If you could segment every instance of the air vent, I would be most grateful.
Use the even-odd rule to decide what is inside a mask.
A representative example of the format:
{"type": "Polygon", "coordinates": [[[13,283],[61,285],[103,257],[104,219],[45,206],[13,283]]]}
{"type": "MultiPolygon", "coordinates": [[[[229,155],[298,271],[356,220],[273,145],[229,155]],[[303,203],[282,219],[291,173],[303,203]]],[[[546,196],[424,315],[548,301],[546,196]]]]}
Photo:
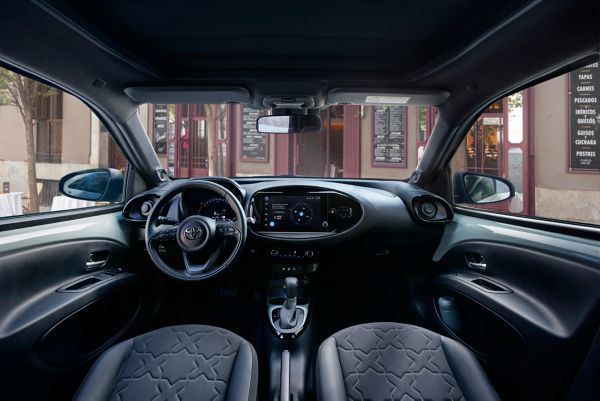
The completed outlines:
{"type": "Polygon", "coordinates": [[[420,203],[418,212],[421,216],[422,217],[426,219],[434,219],[437,213],[437,207],[434,202],[429,200],[425,200],[420,203]]]}
{"type": "Polygon", "coordinates": [[[442,199],[432,195],[423,195],[413,198],[412,204],[414,213],[420,221],[430,223],[445,223],[452,220],[453,214],[449,205],[442,199]]]}
{"type": "Polygon", "coordinates": [[[429,223],[446,223],[452,220],[453,216],[452,209],[448,203],[442,199],[434,195],[420,195],[412,199],[412,211],[419,221],[429,223]]]}

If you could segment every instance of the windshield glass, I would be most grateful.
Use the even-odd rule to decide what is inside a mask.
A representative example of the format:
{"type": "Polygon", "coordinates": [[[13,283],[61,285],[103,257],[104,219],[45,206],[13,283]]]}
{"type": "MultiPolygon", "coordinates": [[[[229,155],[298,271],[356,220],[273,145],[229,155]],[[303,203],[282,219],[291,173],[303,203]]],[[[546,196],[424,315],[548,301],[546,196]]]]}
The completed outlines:
{"type": "Polygon", "coordinates": [[[145,104],[140,107],[140,115],[162,165],[172,178],[182,178],[213,175],[235,177],[262,176],[296,176],[342,178],[370,178],[407,179],[415,168],[425,148],[436,118],[436,108],[428,106],[371,106],[347,105],[331,106],[320,111],[322,129],[320,133],[297,134],[263,134],[256,131],[256,121],[259,116],[268,114],[268,110],[259,110],[239,104],[145,104]]]}

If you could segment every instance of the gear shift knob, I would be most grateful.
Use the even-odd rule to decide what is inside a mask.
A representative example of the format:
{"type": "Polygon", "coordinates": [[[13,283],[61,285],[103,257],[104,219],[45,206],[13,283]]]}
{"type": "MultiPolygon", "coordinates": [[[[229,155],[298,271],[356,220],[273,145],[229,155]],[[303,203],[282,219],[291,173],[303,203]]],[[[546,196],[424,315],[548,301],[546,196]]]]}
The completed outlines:
{"type": "Polygon", "coordinates": [[[296,277],[286,277],[285,282],[286,293],[287,299],[292,300],[296,299],[297,296],[298,280],[296,277]]]}

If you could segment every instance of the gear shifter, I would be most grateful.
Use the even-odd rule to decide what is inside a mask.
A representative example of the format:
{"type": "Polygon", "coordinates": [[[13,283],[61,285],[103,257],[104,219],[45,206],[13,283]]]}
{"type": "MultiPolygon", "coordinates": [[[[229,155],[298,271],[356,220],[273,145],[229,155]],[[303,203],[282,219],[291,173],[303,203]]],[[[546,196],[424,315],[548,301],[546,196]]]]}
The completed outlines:
{"type": "Polygon", "coordinates": [[[295,277],[287,277],[285,280],[286,295],[286,299],[283,304],[280,311],[280,320],[279,324],[282,329],[294,329],[297,325],[297,311],[296,307],[297,303],[297,299],[298,279],[295,277]]]}

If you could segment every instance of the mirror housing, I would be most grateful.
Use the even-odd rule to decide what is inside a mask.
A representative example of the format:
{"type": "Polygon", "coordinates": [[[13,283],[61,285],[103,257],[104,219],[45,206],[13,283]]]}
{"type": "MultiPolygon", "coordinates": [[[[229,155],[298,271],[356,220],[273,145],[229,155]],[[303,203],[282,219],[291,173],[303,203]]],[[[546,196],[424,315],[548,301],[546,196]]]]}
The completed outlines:
{"type": "Polygon", "coordinates": [[[257,131],[261,133],[278,134],[287,134],[298,133],[302,134],[309,133],[320,133],[322,128],[321,118],[317,115],[307,114],[291,114],[289,115],[274,115],[262,116],[257,119],[256,126],[257,131]]]}
{"type": "Polygon", "coordinates": [[[513,185],[509,180],[489,174],[465,172],[459,172],[454,175],[453,181],[454,191],[454,202],[466,204],[490,204],[502,202],[511,199],[515,196],[515,190],[513,185]]]}
{"type": "Polygon", "coordinates": [[[107,168],[92,169],[79,171],[68,174],[62,177],[59,183],[59,192],[69,197],[82,200],[108,202],[119,201],[122,199],[124,177],[120,170],[107,168]]]}

